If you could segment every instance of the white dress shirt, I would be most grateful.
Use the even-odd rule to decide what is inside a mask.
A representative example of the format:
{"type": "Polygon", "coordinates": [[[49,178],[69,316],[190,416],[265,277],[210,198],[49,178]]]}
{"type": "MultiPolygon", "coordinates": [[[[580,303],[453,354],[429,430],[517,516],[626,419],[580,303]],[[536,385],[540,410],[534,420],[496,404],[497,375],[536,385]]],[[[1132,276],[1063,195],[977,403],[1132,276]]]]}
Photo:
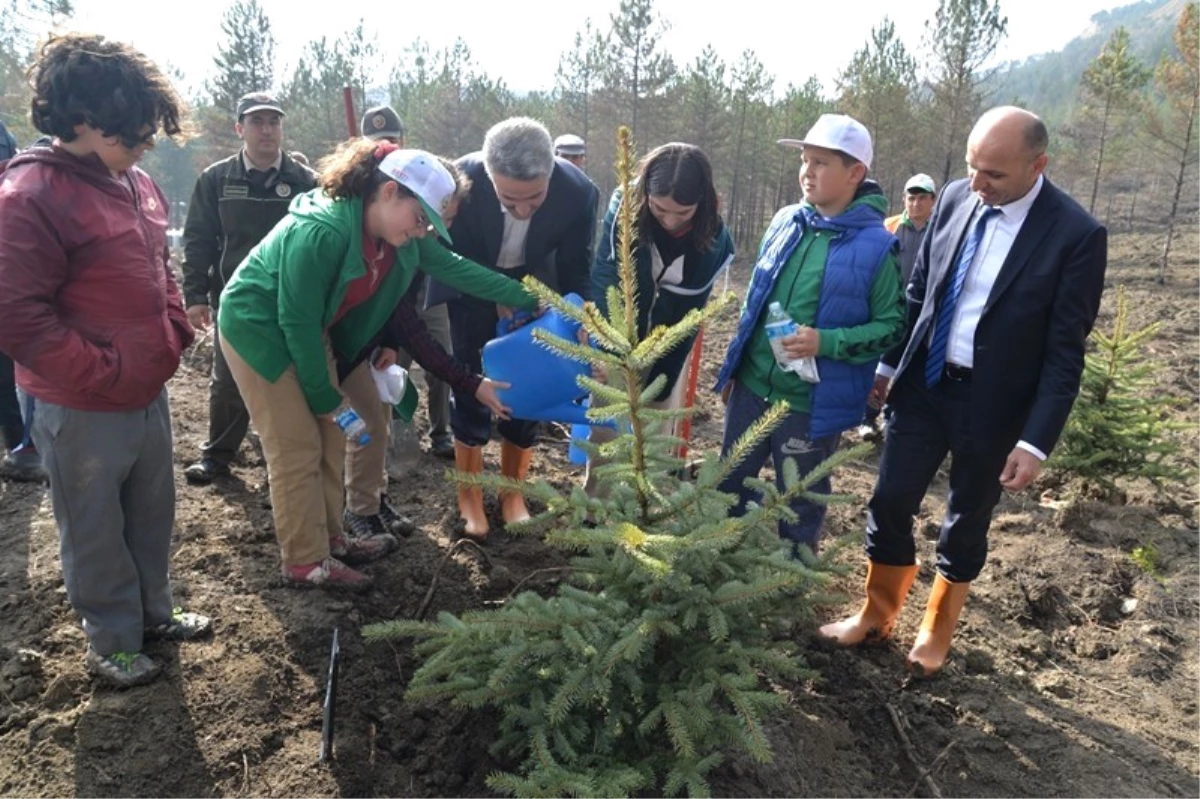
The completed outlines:
{"type": "Polygon", "coordinates": [[[504,219],[504,226],[501,245],[497,259],[496,265],[499,269],[506,270],[517,268],[525,265],[525,244],[532,216],[523,220],[515,219],[502,204],[501,208],[504,219]]]}
{"type": "Polygon", "coordinates": [[[956,305],[947,343],[946,363],[969,368],[973,368],[974,335],[991,291],[1016,237],[1043,185],[1043,179],[1040,175],[1034,186],[1024,197],[997,208],[1000,212],[989,223],[969,268],[956,305]]]}

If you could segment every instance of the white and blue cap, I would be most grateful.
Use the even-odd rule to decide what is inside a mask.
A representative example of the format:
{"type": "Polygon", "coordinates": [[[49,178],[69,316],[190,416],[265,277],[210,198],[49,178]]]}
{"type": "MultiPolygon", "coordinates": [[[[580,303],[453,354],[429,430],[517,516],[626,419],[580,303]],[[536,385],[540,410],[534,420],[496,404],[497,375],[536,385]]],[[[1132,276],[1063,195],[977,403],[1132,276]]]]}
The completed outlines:
{"type": "Polygon", "coordinates": [[[439,235],[448,243],[451,239],[442,217],[458,189],[456,181],[439,159],[427,152],[413,149],[402,149],[389,152],[379,164],[379,169],[412,192],[417,198],[430,222],[439,235]]]}
{"type": "Polygon", "coordinates": [[[802,148],[806,146],[818,147],[842,152],[861,162],[869,169],[871,165],[873,154],[872,140],[865,126],[848,115],[832,114],[822,114],[803,139],[781,139],[776,143],[791,147],[802,148]]]}

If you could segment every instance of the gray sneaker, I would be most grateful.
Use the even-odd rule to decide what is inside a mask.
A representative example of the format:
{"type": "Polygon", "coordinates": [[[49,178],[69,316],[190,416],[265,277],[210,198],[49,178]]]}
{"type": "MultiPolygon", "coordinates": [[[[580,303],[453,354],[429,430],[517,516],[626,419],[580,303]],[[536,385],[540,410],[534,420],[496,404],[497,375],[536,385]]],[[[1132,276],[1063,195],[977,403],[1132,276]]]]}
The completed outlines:
{"type": "Polygon", "coordinates": [[[140,652],[117,652],[104,656],[89,647],[85,662],[88,671],[95,676],[119,688],[126,688],[151,682],[159,676],[162,670],[161,665],[140,652]]]}

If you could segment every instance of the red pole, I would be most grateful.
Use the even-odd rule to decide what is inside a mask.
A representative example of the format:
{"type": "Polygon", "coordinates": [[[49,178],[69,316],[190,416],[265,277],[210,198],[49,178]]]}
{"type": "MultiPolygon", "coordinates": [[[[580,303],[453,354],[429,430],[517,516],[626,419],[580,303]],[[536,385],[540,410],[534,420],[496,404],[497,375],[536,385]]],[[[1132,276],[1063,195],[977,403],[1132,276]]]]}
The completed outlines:
{"type": "Polygon", "coordinates": [[[350,139],[358,136],[357,121],[357,117],[355,113],[352,87],[348,86],[343,86],[343,98],[347,124],[350,139]]]}
{"type": "MultiPolygon", "coordinates": [[[[692,350],[688,373],[688,380],[684,400],[683,408],[693,408],[695,399],[703,345],[704,329],[702,326],[698,331],[692,350]]],[[[680,436],[684,442],[680,448],[680,457],[686,460],[688,453],[688,446],[691,436],[692,420],[690,416],[682,419],[680,436]]]]}

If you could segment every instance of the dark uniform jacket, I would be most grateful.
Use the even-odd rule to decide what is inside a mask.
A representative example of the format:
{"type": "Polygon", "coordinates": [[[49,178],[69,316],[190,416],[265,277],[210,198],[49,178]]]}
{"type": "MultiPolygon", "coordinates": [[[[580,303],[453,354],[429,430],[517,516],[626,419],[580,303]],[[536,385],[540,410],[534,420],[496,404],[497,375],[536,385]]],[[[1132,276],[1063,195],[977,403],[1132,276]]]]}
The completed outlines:
{"type": "Polygon", "coordinates": [[[186,307],[208,304],[215,310],[221,292],[237,267],[250,251],[286,215],[292,198],[316,186],[317,174],[283,153],[279,170],[265,175],[255,170],[248,174],[240,151],[235,155],[210,165],[197,179],[188,210],[184,231],[183,293],[186,307]]]}

